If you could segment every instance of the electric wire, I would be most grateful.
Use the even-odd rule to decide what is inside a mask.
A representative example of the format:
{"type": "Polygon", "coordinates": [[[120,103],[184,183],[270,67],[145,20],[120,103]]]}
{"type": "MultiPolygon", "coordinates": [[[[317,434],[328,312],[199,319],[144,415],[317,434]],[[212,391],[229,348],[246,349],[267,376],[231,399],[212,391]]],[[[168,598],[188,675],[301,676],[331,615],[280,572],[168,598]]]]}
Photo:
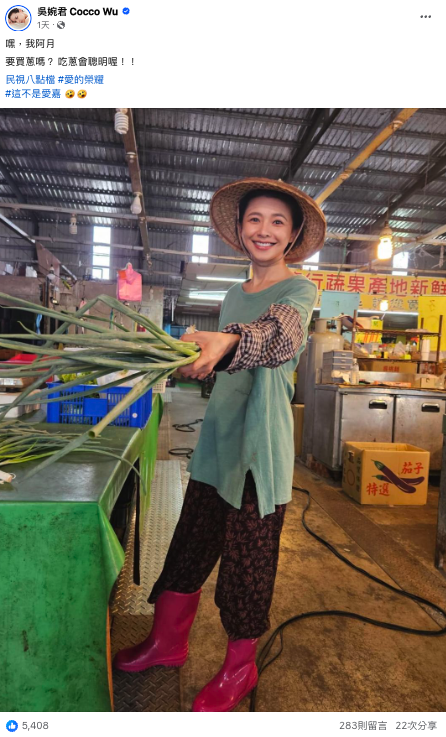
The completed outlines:
{"type": "Polygon", "coordinates": [[[185,457],[189,459],[191,458],[193,452],[193,448],[175,448],[168,451],[169,454],[178,457],[185,457]]]}
{"type": "MultiPolygon", "coordinates": [[[[204,421],[201,419],[196,419],[188,423],[182,423],[174,424],[172,427],[180,432],[195,432],[197,429],[191,426],[199,424],[204,421]]],[[[194,449],[187,447],[185,448],[173,448],[168,451],[169,454],[178,457],[185,457],[189,459],[191,458],[194,449]]]]}
{"type": "Polygon", "coordinates": [[[180,424],[176,424],[172,425],[173,428],[181,432],[195,432],[197,428],[193,428],[192,426],[200,423],[203,422],[203,419],[197,419],[188,423],[180,424]]]}
{"type": "MultiPolygon", "coordinates": [[[[342,610],[326,610],[306,612],[292,617],[280,624],[271,635],[262,649],[257,659],[257,664],[259,681],[262,674],[282,654],[284,641],[283,636],[284,630],[291,624],[297,621],[314,617],[335,616],[355,619],[375,626],[420,636],[427,636],[434,637],[446,634],[446,627],[435,630],[420,630],[369,618],[359,614],[342,610]],[[267,660],[277,637],[281,638],[278,652],[267,660]]],[[[343,555],[330,543],[322,538],[309,528],[305,520],[305,516],[310,506],[311,495],[308,490],[293,486],[293,490],[299,491],[307,495],[308,499],[302,514],[302,524],[307,532],[326,547],[338,558],[352,568],[373,581],[400,595],[404,596],[433,609],[446,618],[446,612],[439,606],[419,596],[395,587],[356,565],[343,555]]],[[[258,685],[250,694],[250,711],[255,711],[258,685]]]]}

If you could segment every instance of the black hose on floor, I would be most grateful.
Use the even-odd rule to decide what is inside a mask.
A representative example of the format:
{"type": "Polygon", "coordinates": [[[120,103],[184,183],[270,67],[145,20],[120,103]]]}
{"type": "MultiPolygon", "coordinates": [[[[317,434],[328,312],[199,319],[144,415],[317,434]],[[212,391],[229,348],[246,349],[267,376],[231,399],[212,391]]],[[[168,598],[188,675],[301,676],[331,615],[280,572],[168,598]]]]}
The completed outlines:
{"type": "MultiPolygon", "coordinates": [[[[197,419],[188,423],[180,424],[174,424],[172,427],[178,431],[183,432],[195,432],[197,428],[191,427],[204,421],[201,419],[197,419]]],[[[173,448],[168,451],[170,455],[178,457],[185,457],[189,459],[191,458],[194,448],[173,448]]]]}
{"type": "MultiPolygon", "coordinates": [[[[435,630],[421,630],[373,619],[354,613],[342,610],[327,610],[306,612],[292,617],[285,621],[275,629],[262,649],[257,659],[259,680],[264,671],[280,656],[283,650],[283,632],[288,626],[296,621],[312,617],[332,616],[350,618],[365,622],[375,626],[414,635],[434,637],[446,634],[446,627],[435,630]],[[277,637],[281,638],[278,652],[267,661],[269,655],[277,637]]],[[[293,486],[293,490],[299,491],[307,495],[307,503],[302,514],[302,523],[307,532],[326,547],[338,558],[355,570],[375,582],[398,594],[429,607],[440,613],[446,618],[446,612],[439,606],[419,596],[397,588],[378,578],[353,563],[337,551],[335,547],[311,530],[304,519],[310,505],[311,497],[309,490],[293,486]]],[[[258,685],[250,695],[250,711],[255,711],[258,685]]]]}
{"type": "Polygon", "coordinates": [[[179,457],[185,457],[190,459],[194,450],[191,448],[175,448],[170,450],[169,449],[168,453],[174,456],[179,457]]]}
{"type": "Polygon", "coordinates": [[[174,424],[172,427],[178,431],[183,432],[194,432],[197,430],[191,426],[201,423],[202,421],[203,423],[203,419],[197,419],[193,421],[188,423],[180,424],[174,424]]]}

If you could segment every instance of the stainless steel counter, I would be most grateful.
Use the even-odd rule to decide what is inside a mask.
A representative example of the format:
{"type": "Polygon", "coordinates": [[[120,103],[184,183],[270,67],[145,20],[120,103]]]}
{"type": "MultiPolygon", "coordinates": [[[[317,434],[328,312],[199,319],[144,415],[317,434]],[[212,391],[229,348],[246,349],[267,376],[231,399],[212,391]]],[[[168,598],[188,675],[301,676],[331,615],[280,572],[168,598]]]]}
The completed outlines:
{"type": "Polygon", "coordinates": [[[410,389],[375,387],[355,387],[332,385],[317,385],[315,389],[313,449],[313,456],[333,470],[341,470],[343,445],[347,441],[370,442],[403,442],[413,444],[431,452],[430,469],[436,471],[441,468],[442,444],[442,418],[446,411],[446,392],[410,389]]]}

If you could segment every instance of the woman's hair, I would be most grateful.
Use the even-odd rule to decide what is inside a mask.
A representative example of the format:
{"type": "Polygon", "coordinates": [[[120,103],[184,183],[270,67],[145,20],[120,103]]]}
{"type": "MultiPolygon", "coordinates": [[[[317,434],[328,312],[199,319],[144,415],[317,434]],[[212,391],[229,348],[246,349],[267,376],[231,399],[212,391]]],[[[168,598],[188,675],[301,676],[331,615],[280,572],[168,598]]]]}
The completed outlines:
{"type": "Polygon", "coordinates": [[[276,192],[272,190],[256,189],[248,192],[239,202],[239,221],[241,225],[249,203],[257,197],[266,197],[279,200],[287,205],[291,209],[293,224],[293,229],[299,229],[303,221],[303,214],[301,209],[293,197],[285,193],[280,192],[276,192]]]}
{"type": "Polygon", "coordinates": [[[10,10],[8,14],[8,19],[9,21],[12,15],[12,14],[20,12],[19,8],[14,8],[10,10]]]}

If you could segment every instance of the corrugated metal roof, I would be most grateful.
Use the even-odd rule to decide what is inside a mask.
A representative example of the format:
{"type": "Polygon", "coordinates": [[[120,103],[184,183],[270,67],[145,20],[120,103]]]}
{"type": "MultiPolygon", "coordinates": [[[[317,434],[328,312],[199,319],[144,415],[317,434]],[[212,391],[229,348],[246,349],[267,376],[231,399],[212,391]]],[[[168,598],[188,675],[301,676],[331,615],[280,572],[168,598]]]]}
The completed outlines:
{"type": "MultiPolygon", "coordinates": [[[[294,155],[301,149],[316,111],[309,109],[224,108],[216,109],[147,109],[133,109],[147,215],[207,222],[211,194],[224,183],[245,176],[284,177],[294,155]]],[[[140,243],[137,222],[106,216],[111,213],[129,215],[132,191],[122,138],[114,131],[113,109],[63,109],[0,109],[0,202],[19,202],[69,208],[73,213],[83,208],[99,215],[78,215],[79,229],[97,224],[110,226],[119,231],[120,243],[127,234],[132,244],[140,243]]],[[[323,206],[330,230],[374,232],[374,224],[385,215],[388,205],[405,198],[389,221],[396,231],[407,235],[426,233],[446,221],[446,109],[420,109],[326,200],[323,206]],[[426,171],[434,165],[438,167],[432,181],[426,182],[426,171]]],[[[346,109],[342,110],[308,153],[293,177],[293,182],[313,197],[397,114],[397,109],[346,109]]],[[[181,244],[176,250],[191,250],[192,232],[174,224],[160,224],[149,226],[152,240],[166,242],[180,238],[181,244]]],[[[43,228],[66,227],[70,215],[54,211],[37,211],[37,217],[43,228]]],[[[181,256],[163,256],[163,271],[178,270],[181,256]]],[[[6,216],[31,220],[32,212],[4,209],[6,216]]],[[[230,254],[229,249],[217,239],[212,239],[212,247],[219,255],[230,254]]],[[[355,243],[353,248],[362,250],[365,244],[355,243]]],[[[163,282],[170,285],[172,280],[167,276],[163,282]]]]}

